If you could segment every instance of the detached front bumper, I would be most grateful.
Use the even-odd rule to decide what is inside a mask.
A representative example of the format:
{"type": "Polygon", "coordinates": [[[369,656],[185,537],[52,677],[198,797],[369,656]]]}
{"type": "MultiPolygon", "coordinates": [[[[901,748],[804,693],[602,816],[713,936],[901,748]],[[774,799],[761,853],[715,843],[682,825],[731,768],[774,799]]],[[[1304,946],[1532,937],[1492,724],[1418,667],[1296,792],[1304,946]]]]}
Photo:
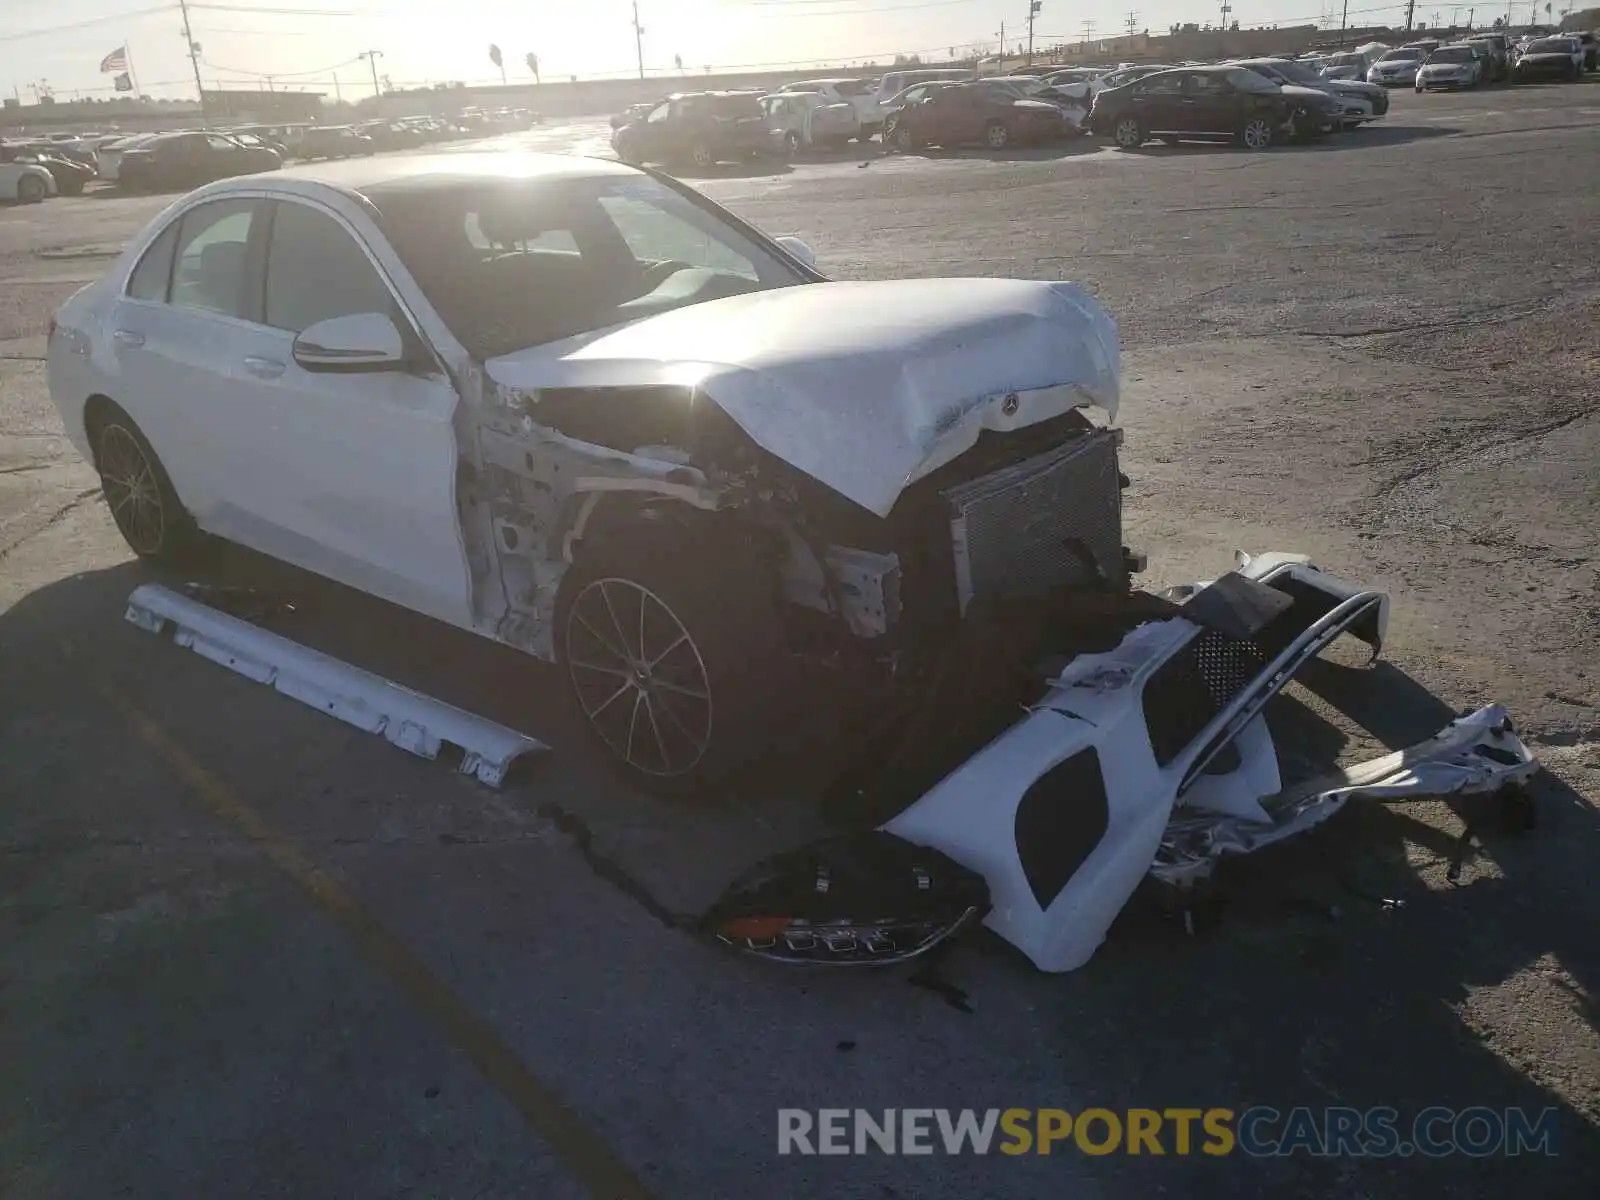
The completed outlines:
{"type": "MultiPolygon", "coordinates": [[[[1386,633],[1388,601],[1383,593],[1342,582],[1297,554],[1239,555],[1236,570],[1210,583],[1165,592],[1170,608],[1130,630],[1111,650],[1075,656],[1047,682],[1044,693],[1019,719],[872,835],[891,835],[930,856],[929,877],[962,872],[988,885],[987,925],[1046,972],[1068,971],[1086,963],[1145,877],[1182,886],[1202,879],[1226,855],[1252,852],[1315,827],[1358,794],[1389,799],[1463,791],[1488,791],[1532,773],[1537,765],[1497,706],[1480,710],[1418,746],[1285,789],[1263,709],[1317,653],[1345,633],[1367,643],[1376,659],[1386,633]]],[[[791,959],[781,921],[769,943],[753,944],[729,924],[718,935],[741,950],[791,959]]],[[[908,957],[939,939],[926,935],[883,948],[880,962],[908,957]]],[[[722,917],[753,916],[754,904],[733,893],[718,906],[722,917]]],[[[856,919],[828,914],[830,927],[886,923],[877,911],[856,919]]],[[[970,892],[944,911],[969,911],[970,892]]],[[[916,914],[908,910],[897,923],[910,928],[916,914]]],[[[800,916],[795,927],[809,931],[813,918],[800,916]]]]}

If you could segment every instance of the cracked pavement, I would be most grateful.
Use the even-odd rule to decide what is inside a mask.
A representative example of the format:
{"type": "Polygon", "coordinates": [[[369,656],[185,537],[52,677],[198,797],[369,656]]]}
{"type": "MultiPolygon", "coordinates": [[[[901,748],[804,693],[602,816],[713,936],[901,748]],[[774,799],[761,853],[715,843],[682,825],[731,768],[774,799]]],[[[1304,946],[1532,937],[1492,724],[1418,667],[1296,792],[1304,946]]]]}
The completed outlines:
{"type": "MultiPolygon", "coordinates": [[[[1227,565],[1232,548],[1305,550],[1338,575],[1389,589],[1395,602],[1386,664],[1365,672],[1340,660],[1307,674],[1270,713],[1288,760],[1362,757],[1430,735],[1456,711],[1502,700],[1544,761],[1538,831],[1512,838],[1472,803],[1354,806],[1322,830],[1234,873],[1220,923],[1190,939],[1156,916],[1132,913],[1085,971],[1046,979],[983,937],[959,948],[946,969],[976,1010],[965,1016],[891,972],[792,973],[729,957],[677,934],[589,868],[549,806],[581,816],[599,848],[672,911],[694,911],[752,859],[818,832],[813,744],[724,805],[690,809],[630,795],[595,768],[562,714],[552,676],[497,647],[304,579],[308,604],[273,628],[539,736],[555,749],[524,784],[492,794],[123,625],[121,603],[140,580],[44,394],[40,332],[47,313],[167,199],[88,196],[0,213],[0,766],[0,1192],[21,1197],[117,1195],[581,1196],[573,1174],[470,1063],[457,1037],[415,1004],[124,721],[106,694],[124,697],[361,904],[662,1197],[1097,1197],[1107,1194],[1484,1197],[1590,1195],[1600,1162],[1600,927],[1592,867],[1600,844],[1600,259],[1593,234],[1600,183],[1600,83],[1414,97],[1401,91],[1383,124],[1319,146],[1252,154],[1197,146],[848,158],[775,173],[720,172],[694,182],[765,230],[803,236],[838,278],[1009,274],[1085,281],[1118,319],[1125,345],[1129,539],[1150,553],[1152,585],[1206,578],[1227,565]],[[777,1107],[1188,1105],[1555,1107],[1561,1157],[1439,1161],[1198,1158],[777,1159],[777,1107]],[[1469,822],[1482,842],[1453,884],[1446,876],[1469,822]]],[[[601,122],[545,127],[495,144],[592,151],[605,143],[601,122]]]]}

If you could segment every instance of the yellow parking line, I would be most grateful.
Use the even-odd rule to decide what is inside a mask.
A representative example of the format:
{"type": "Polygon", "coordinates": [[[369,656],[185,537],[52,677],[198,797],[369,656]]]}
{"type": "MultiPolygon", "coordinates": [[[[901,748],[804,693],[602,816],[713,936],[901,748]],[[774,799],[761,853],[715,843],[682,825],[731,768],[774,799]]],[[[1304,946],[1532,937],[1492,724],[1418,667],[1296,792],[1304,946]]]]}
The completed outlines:
{"type": "Polygon", "coordinates": [[[183,749],[127,697],[109,686],[99,689],[133,729],[213,811],[239,828],[279,870],[297,884],[317,907],[346,931],[369,961],[389,976],[474,1064],[485,1079],[517,1108],[530,1128],[541,1137],[596,1200],[651,1200],[646,1188],[544,1083],[535,1076],[490,1024],[471,1011],[423,961],[377,921],[330,875],[295,845],[272,829],[265,819],[183,749]]]}

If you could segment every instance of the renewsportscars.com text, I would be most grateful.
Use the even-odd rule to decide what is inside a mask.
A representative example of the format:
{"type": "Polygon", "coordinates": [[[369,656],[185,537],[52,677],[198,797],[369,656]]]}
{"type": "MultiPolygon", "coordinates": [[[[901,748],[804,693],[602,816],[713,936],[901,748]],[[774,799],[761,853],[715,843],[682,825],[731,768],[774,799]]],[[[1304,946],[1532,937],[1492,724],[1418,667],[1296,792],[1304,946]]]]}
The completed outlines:
{"type": "Polygon", "coordinates": [[[1557,1110],[1429,1107],[1407,1118],[1394,1108],[1297,1107],[1282,1111],[1266,1105],[1238,1110],[1229,1108],[1037,1109],[782,1109],[778,1111],[778,1151],[779,1155],[956,1154],[1048,1155],[1052,1153],[1225,1156],[1410,1157],[1551,1155],[1556,1154],[1557,1110]]]}

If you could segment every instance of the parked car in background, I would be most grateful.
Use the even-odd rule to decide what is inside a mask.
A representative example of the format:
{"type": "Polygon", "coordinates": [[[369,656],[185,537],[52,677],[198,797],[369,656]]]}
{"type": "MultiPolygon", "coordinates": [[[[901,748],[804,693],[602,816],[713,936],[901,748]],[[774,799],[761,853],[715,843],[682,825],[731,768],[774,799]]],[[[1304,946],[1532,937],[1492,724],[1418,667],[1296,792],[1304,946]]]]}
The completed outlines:
{"type": "Polygon", "coordinates": [[[858,78],[827,78],[794,82],[775,89],[776,93],[810,93],[820,95],[828,105],[847,105],[854,112],[858,129],[856,135],[864,140],[882,128],[883,118],[874,87],[865,80],[858,78]]]}
{"type": "Polygon", "coordinates": [[[1341,113],[1339,103],[1325,93],[1311,89],[1288,90],[1250,69],[1226,65],[1165,70],[1097,94],[1087,122],[1092,133],[1112,139],[1120,149],[1135,149],[1154,137],[1171,144],[1184,140],[1232,140],[1250,150],[1264,150],[1282,137],[1332,130],[1341,113]]]}
{"type": "Polygon", "coordinates": [[[49,172],[56,186],[57,194],[66,196],[82,194],[86,186],[95,176],[94,168],[68,158],[58,152],[51,141],[0,145],[0,162],[13,162],[40,166],[49,172]]]}
{"type": "Polygon", "coordinates": [[[1068,68],[1051,71],[1041,77],[1046,84],[1065,93],[1080,95],[1085,99],[1105,85],[1104,80],[1112,73],[1096,68],[1068,68]]]}
{"type": "Polygon", "coordinates": [[[1592,31],[1580,31],[1566,35],[1577,39],[1583,54],[1583,69],[1587,72],[1594,72],[1600,68],[1600,38],[1592,31]]]}
{"type": "Polygon", "coordinates": [[[1352,128],[1379,118],[1388,112],[1389,98],[1384,87],[1360,81],[1322,78],[1316,71],[1292,60],[1279,58],[1258,58],[1235,61],[1232,65],[1241,66],[1263,75],[1280,86],[1306,88],[1323,91],[1340,102],[1342,127],[1352,128]]]}
{"type": "Polygon", "coordinates": [[[350,158],[374,153],[374,142],[351,126],[313,126],[304,130],[299,142],[298,157],[305,160],[350,158]]]}
{"type": "Polygon", "coordinates": [[[145,145],[161,134],[136,134],[100,144],[95,153],[95,160],[97,173],[101,179],[110,182],[116,182],[118,178],[121,158],[126,151],[145,145]]]}
{"type": "Polygon", "coordinates": [[[873,108],[871,117],[863,116],[864,133],[869,136],[874,132],[885,132],[889,111],[887,102],[916,84],[940,81],[959,82],[973,79],[975,75],[972,70],[957,68],[924,68],[905,70],[891,70],[879,78],[873,91],[873,108]]]}
{"type": "Polygon", "coordinates": [[[0,200],[22,203],[35,203],[57,194],[57,185],[50,171],[36,163],[0,160],[0,200]]]}
{"type": "Polygon", "coordinates": [[[1478,46],[1482,49],[1486,57],[1484,82],[1500,82],[1506,80],[1510,73],[1510,55],[1507,40],[1503,35],[1493,34],[1486,34],[1464,39],[1466,44],[1478,46]]]}
{"type": "Polygon", "coordinates": [[[614,131],[635,120],[642,119],[662,102],[661,99],[627,105],[623,111],[612,116],[609,121],[610,127],[614,131]]]}
{"type": "Polygon", "coordinates": [[[775,93],[761,98],[760,105],[768,126],[781,137],[790,153],[806,149],[824,149],[840,147],[862,134],[859,115],[854,106],[848,103],[831,102],[822,92],[801,91],[775,93]]]}
{"type": "Polygon", "coordinates": [[[957,83],[931,91],[924,98],[906,105],[894,114],[884,137],[889,144],[904,152],[930,145],[949,147],[977,144],[996,151],[1014,145],[1047,142],[1065,137],[1071,130],[1059,106],[1048,101],[1024,99],[1009,87],[987,80],[957,83]]]}
{"type": "Polygon", "coordinates": [[[655,163],[686,164],[704,169],[718,162],[736,161],[762,156],[782,156],[787,152],[783,135],[769,127],[757,92],[716,91],[675,94],[651,110],[646,116],[613,132],[612,147],[622,161],[634,164],[655,163]]]}
{"type": "MultiPolygon", "coordinates": [[[[907,105],[918,102],[936,90],[955,85],[957,81],[945,80],[934,80],[915,84],[882,103],[886,127],[895,114],[907,105]]],[[[887,141],[887,131],[885,135],[887,141]]]]}
{"type": "Polygon", "coordinates": [[[374,150],[383,151],[413,149],[422,145],[424,141],[423,133],[413,126],[398,120],[379,120],[361,123],[353,128],[362,135],[370,139],[374,150]]]}
{"type": "Polygon", "coordinates": [[[1416,93],[1437,89],[1459,89],[1479,86],[1484,80],[1487,59],[1481,48],[1468,45],[1445,45],[1429,55],[1417,72],[1414,86],[1416,93]]]}
{"type": "Polygon", "coordinates": [[[143,145],[122,153],[118,181],[120,186],[131,191],[185,191],[218,179],[278,169],[283,161],[275,151],[261,147],[247,147],[224,135],[199,131],[159,135],[143,145]]]}
{"type": "Polygon", "coordinates": [[[1121,66],[1099,77],[1095,82],[1095,86],[1092,90],[1096,92],[1110,88],[1120,87],[1151,74],[1175,68],[1178,64],[1155,65],[1141,64],[1121,66]]]}
{"type": "Polygon", "coordinates": [[[1380,55],[1367,72],[1366,79],[1371,84],[1387,87],[1414,86],[1417,73],[1427,53],[1421,47],[1408,46],[1390,50],[1380,55]]]}
{"type": "Polygon", "coordinates": [[[1521,83],[1544,79],[1578,80],[1583,72],[1584,51],[1581,43],[1576,38],[1565,36],[1536,39],[1527,45],[1517,59],[1512,76],[1513,82],[1521,83]]]}

